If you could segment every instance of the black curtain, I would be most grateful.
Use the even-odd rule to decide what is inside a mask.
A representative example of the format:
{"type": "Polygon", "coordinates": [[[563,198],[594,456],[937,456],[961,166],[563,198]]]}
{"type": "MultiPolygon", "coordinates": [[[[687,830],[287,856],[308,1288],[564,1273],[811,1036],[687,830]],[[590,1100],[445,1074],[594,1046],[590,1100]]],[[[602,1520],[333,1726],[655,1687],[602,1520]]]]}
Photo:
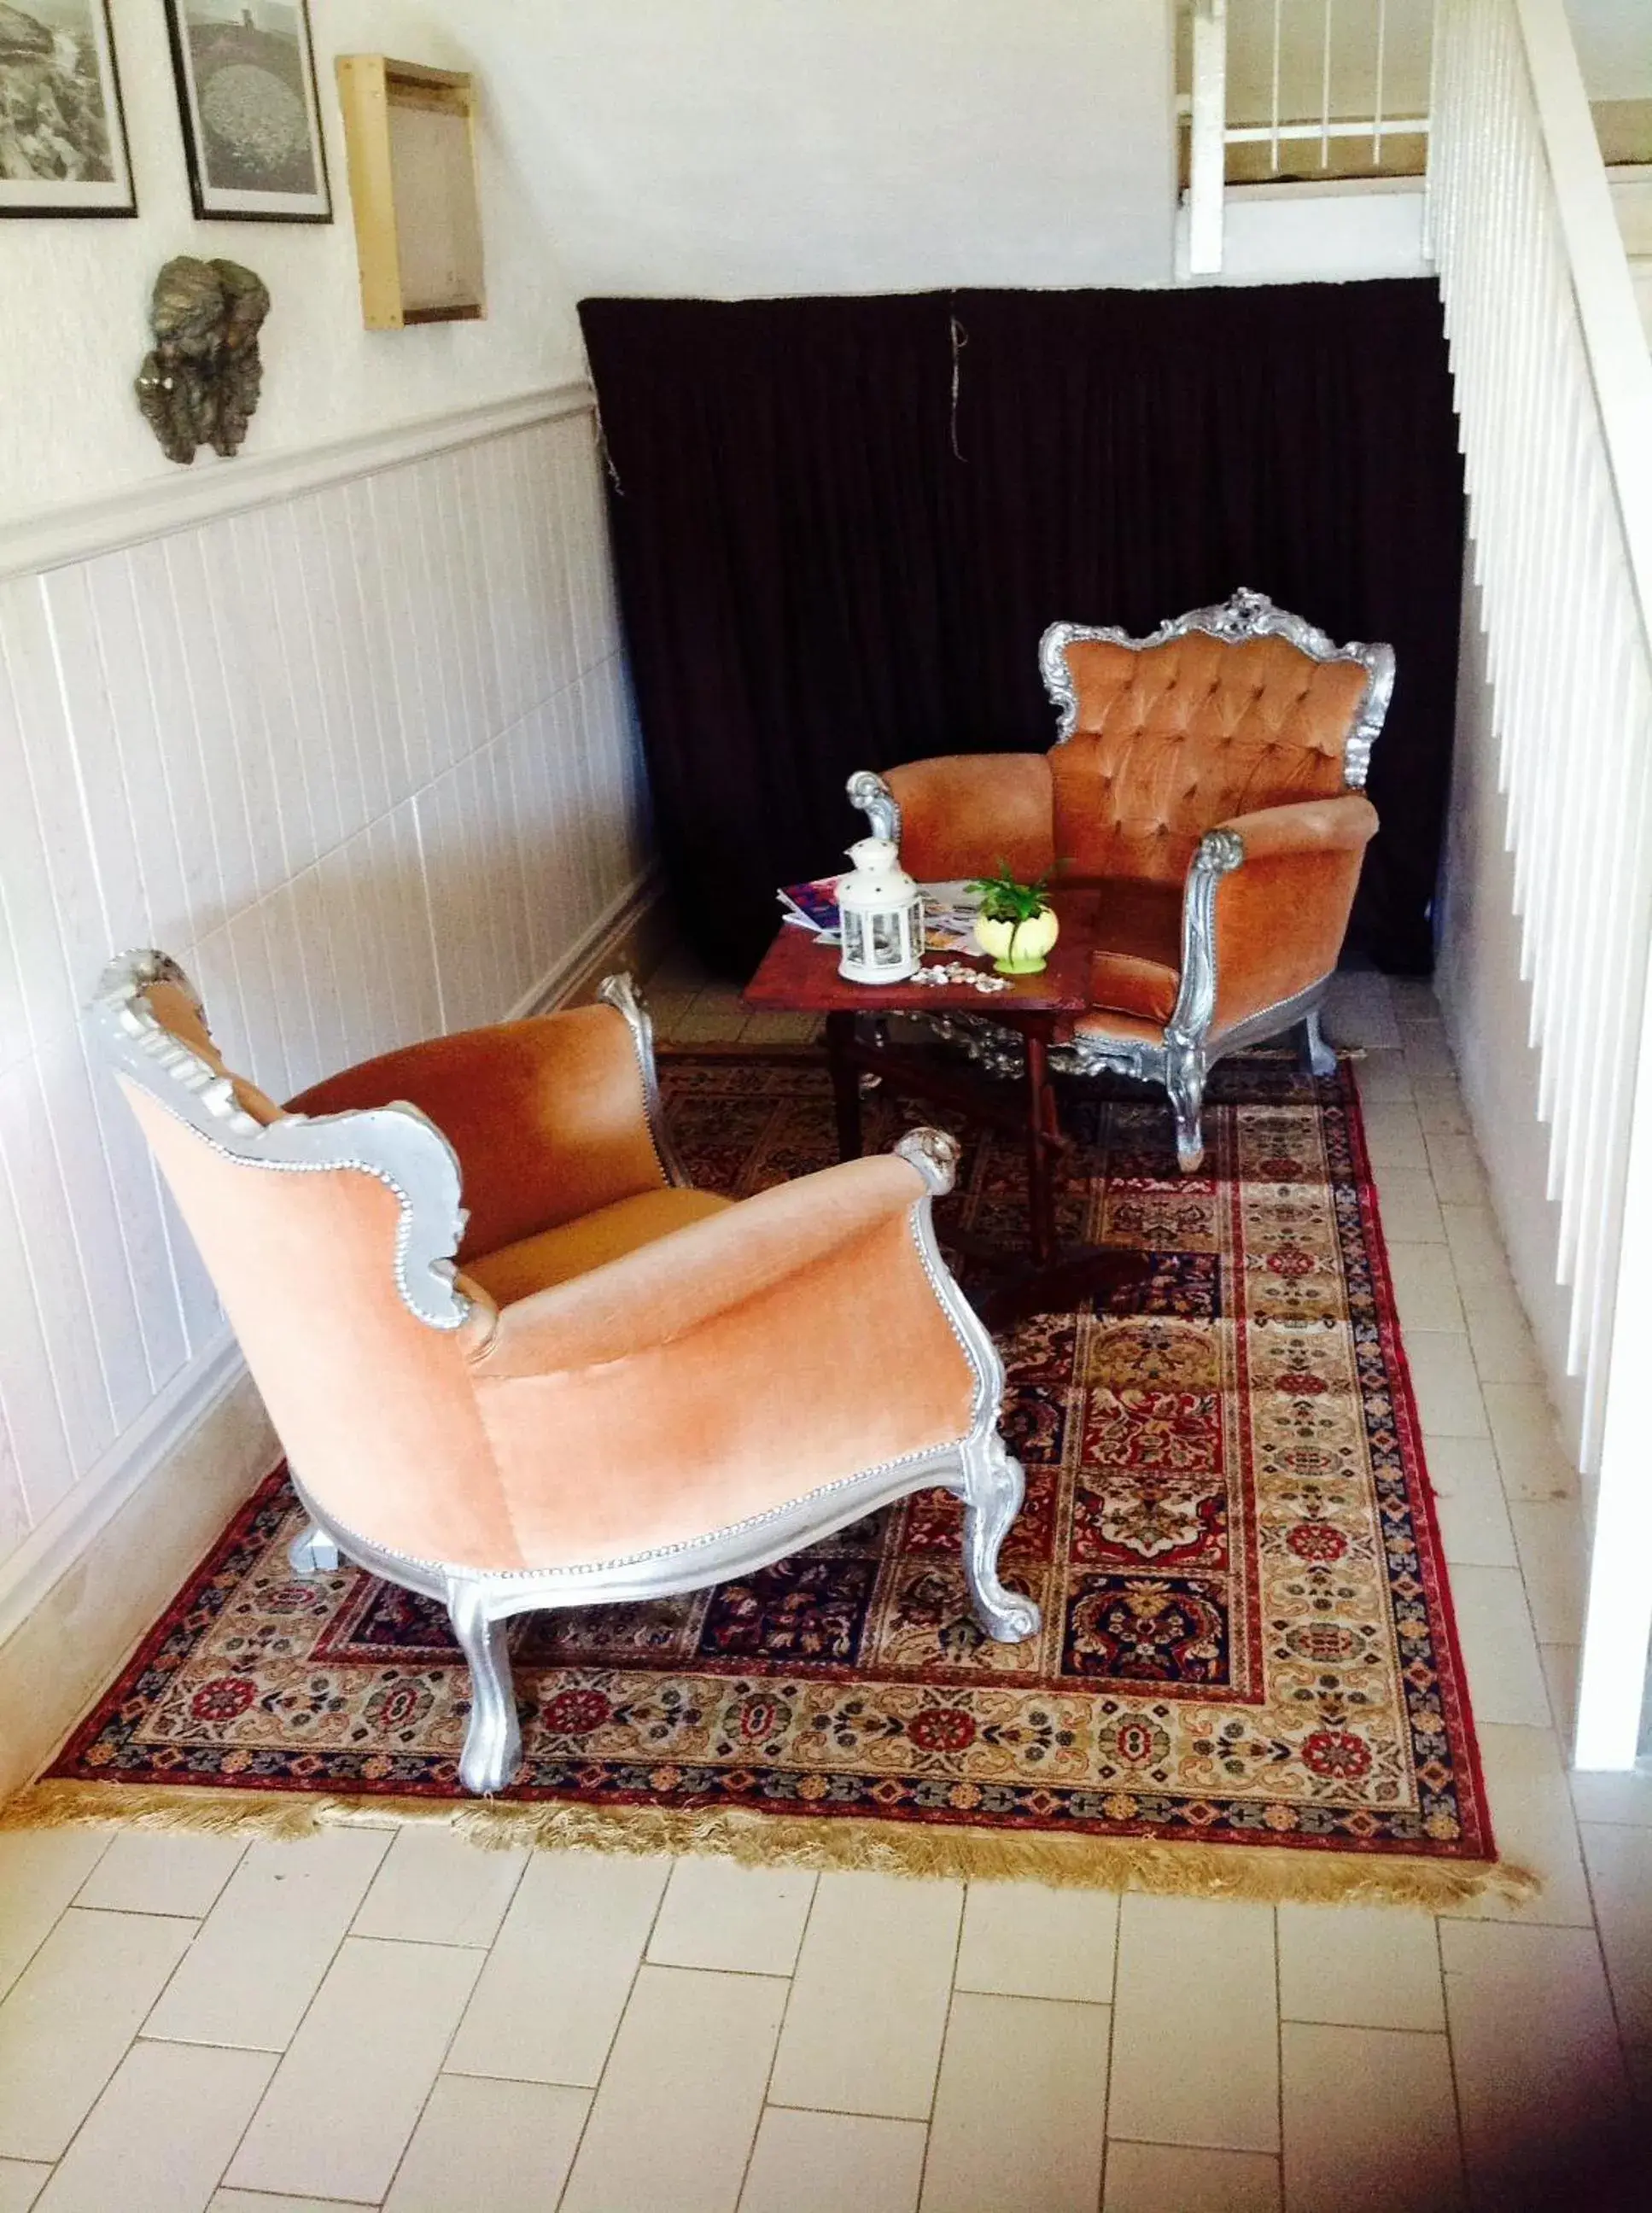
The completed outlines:
{"type": "Polygon", "coordinates": [[[1035,662],[1039,633],[1054,619],[1122,625],[1133,634],[1247,583],[1341,639],[1385,639],[1396,648],[1399,682],[1369,783],[1383,824],[1365,869],[1355,938],[1383,967],[1425,972],[1453,727],[1463,523],[1461,475],[1439,299],[1425,280],[1332,285],[1058,293],[984,292],[733,302],[591,300],[581,307],[611,468],[610,503],[622,602],[664,863],[691,942],[719,971],[748,973],[773,932],[776,885],[832,869],[861,823],[843,796],[849,772],[940,753],[1045,747],[1055,733],[1035,662]]]}

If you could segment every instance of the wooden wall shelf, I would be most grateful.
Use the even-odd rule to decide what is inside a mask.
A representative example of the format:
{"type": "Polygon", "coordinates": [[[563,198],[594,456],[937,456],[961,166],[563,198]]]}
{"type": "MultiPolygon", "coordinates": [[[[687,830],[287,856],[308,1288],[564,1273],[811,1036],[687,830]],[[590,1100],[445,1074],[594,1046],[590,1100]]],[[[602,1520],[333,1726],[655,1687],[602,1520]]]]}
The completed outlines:
{"type": "Polygon", "coordinates": [[[338,56],[336,66],[344,125],[364,321],[369,330],[397,329],[418,323],[479,319],[485,314],[482,238],[474,149],[474,93],[471,76],[370,54],[338,56]]]}

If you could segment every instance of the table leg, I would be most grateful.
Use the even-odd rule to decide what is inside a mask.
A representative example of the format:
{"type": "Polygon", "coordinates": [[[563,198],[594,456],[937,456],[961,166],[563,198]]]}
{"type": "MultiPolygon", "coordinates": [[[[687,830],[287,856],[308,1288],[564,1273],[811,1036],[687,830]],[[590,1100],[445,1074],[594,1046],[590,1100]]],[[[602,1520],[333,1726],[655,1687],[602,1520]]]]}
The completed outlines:
{"type": "Polygon", "coordinates": [[[826,1018],[826,1044],[834,1101],[839,1161],[859,1159],[863,1150],[861,1103],[858,1071],[849,1050],[854,1040],[856,1015],[850,1012],[830,1012],[826,1018]]]}
{"type": "Polygon", "coordinates": [[[1027,1149],[1030,1241],[1034,1265],[1041,1268],[1052,1265],[1058,1252],[1055,1195],[1052,1174],[1053,1147],[1047,1142],[1056,1130],[1054,1094],[1049,1078],[1046,1040],[1030,1028],[1024,1033],[1025,1060],[1027,1089],[1027,1149]]]}

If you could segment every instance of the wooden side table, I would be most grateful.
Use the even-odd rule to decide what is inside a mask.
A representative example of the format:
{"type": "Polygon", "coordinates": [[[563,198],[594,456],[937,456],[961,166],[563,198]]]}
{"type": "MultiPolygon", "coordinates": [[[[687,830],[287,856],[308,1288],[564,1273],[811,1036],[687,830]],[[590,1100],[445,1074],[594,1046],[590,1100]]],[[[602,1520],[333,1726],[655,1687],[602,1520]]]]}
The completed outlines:
{"type": "MultiPolygon", "coordinates": [[[[1070,1035],[1073,1018],[1085,1010],[1098,901],[1094,892],[1053,894],[1063,927],[1044,972],[1015,978],[1003,993],[984,994],[961,985],[933,986],[911,981],[872,987],[849,983],[838,974],[838,949],[784,924],[743,995],[753,1009],[824,1014],[840,1159],[858,1158],[863,1148],[860,1077],[863,1071],[879,1076],[893,1095],[936,1101],[1021,1137],[1027,1158],[1027,1239],[1026,1253],[1017,1253],[965,1232],[950,1232],[947,1241],[989,1266],[997,1279],[976,1303],[991,1326],[1005,1326],[1025,1314],[1065,1309],[1087,1295],[1103,1295],[1146,1275],[1145,1258],[1127,1248],[1091,1246],[1062,1248],[1056,1214],[1057,1162],[1072,1143],[1060,1129],[1048,1058],[1050,1046],[1070,1035]],[[978,1015],[1021,1035],[1025,1075],[1019,1093],[972,1072],[966,1064],[953,1067],[859,1027],[861,1015],[946,1013],[978,1015]]],[[[991,972],[982,958],[971,963],[991,972]]]]}

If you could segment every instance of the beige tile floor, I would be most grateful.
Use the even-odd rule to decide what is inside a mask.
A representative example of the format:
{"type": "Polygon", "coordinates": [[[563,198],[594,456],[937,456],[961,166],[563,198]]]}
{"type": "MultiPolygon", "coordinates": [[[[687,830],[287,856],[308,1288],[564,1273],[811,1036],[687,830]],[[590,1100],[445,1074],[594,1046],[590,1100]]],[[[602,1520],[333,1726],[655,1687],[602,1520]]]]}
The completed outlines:
{"type": "MultiPolygon", "coordinates": [[[[0,2213],[293,2213],[343,2204],[406,2213],[1288,2213],[1604,2204],[1576,2169],[1576,2146],[1601,2142],[1652,2088],[1652,1777],[1567,1779],[1561,1747],[1580,1632],[1576,1484],[1555,1439],[1429,994],[1361,976],[1344,980],[1332,1028],[1369,1050],[1359,1073],[1497,1825],[1507,1850],[1544,1874],[1539,1900],[1434,1916],[1389,1908],[1281,1906],[741,1869],[719,1862],[479,1852],[438,1832],[360,1829],[292,1846],[125,1832],[0,1835],[0,2213]]],[[[683,1041],[782,1036],[677,962],[651,994],[667,1037],[683,1041]]]]}

